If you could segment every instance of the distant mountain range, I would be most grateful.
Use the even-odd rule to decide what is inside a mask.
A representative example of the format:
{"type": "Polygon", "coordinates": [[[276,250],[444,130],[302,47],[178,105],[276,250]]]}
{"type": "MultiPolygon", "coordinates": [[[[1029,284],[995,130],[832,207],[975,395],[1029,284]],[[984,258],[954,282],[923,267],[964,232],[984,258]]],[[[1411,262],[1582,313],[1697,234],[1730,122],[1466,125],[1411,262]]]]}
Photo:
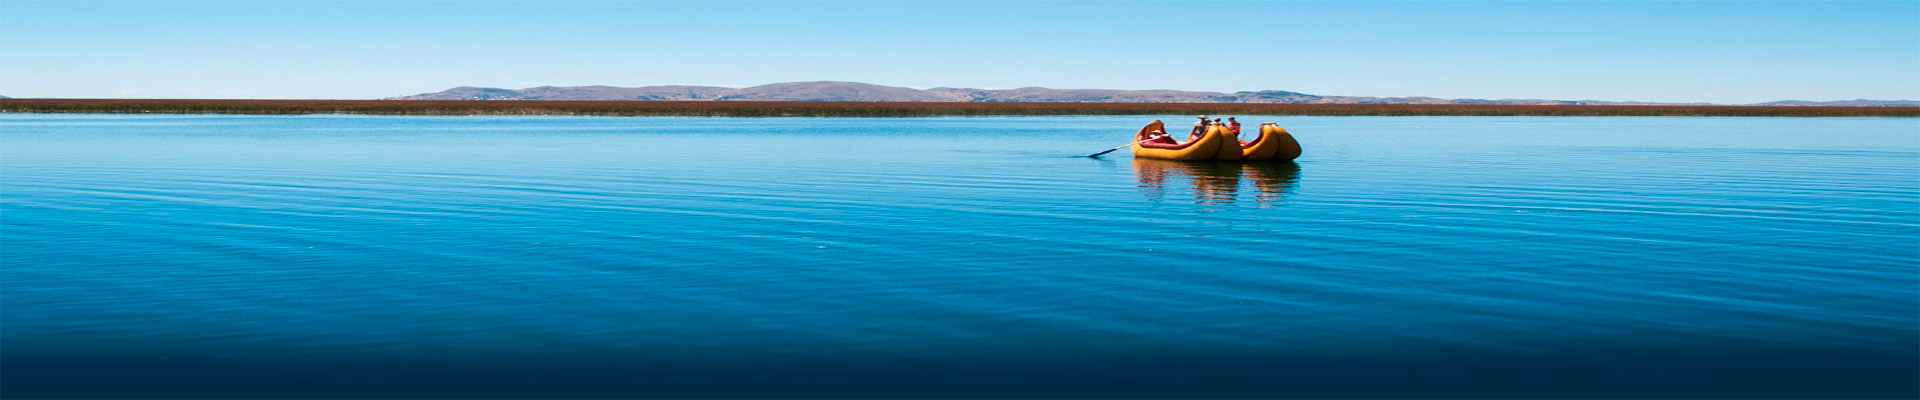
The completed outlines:
{"type": "Polygon", "coordinates": [[[1880,100],[1859,99],[1855,100],[1829,101],[1813,101],[1787,100],[1750,104],[1757,106],[1838,106],[1861,107],[1920,107],[1920,101],[1908,100],[1880,100]]]}
{"type": "MultiPolygon", "coordinates": [[[[919,89],[852,82],[819,81],[778,83],[743,88],[680,85],[635,87],[589,86],[560,87],[545,86],[514,90],[498,88],[458,87],[441,92],[386,98],[390,100],[622,100],[645,101],[825,101],[918,102],[1090,102],[1113,103],[1289,103],[1312,104],[1441,104],[1464,105],[1705,105],[1709,103],[1669,103],[1580,100],[1504,99],[1495,100],[1404,97],[1325,96],[1274,90],[1237,92],[1233,93],[1167,90],[1058,89],[1035,87],[1008,89],[933,88],[919,89]]],[[[1920,107],[1920,101],[1904,100],[1862,100],[1818,102],[1791,100],[1752,104],[1758,106],[1863,106],[1920,107]]]]}

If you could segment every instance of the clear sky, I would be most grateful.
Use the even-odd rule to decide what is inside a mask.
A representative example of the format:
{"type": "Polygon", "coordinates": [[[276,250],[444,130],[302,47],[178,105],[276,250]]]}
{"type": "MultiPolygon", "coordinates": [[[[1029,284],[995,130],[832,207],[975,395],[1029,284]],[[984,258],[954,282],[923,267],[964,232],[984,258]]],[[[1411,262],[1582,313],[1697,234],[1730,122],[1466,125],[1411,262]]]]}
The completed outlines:
{"type": "Polygon", "coordinates": [[[914,87],[1174,89],[1220,91],[1276,89],[1326,95],[1579,99],[1738,103],[1778,100],[1920,99],[1920,1],[1842,2],[692,2],[614,1],[589,2],[341,1],[326,2],[52,1],[0,0],[0,95],[23,97],[120,98],[376,98],[471,86],[521,88],[534,86],[691,84],[737,86],[792,81],[839,80],[914,87]]]}

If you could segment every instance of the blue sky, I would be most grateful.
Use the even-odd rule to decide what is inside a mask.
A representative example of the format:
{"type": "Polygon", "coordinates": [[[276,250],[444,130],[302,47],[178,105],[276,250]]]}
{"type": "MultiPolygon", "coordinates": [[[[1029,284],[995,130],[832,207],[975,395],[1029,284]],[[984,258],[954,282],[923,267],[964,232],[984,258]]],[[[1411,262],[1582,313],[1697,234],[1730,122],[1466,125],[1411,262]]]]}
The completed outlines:
{"type": "Polygon", "coordinates": [[[1866,2],[668,2],[637,1],[565,2],[335,2],[45,1],[0,0],[0,95],[19,97],[134,98],[372,98],[437,91],[456,86],[500,87],[689,84],[741,86],[790,81],[837,80],[917,87],[1181,89],[1219,91],[1276,89],[1328,95],[1530,98],[1742,103],[1776,100],[1920,99],[1920,1],[1866,2]]]}

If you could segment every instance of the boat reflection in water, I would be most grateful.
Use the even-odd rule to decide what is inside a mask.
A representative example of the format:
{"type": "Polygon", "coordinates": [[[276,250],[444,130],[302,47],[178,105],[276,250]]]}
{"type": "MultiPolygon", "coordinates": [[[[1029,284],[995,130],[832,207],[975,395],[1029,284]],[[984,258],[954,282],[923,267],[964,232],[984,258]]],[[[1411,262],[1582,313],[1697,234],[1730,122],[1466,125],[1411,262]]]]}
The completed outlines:
{"type": "Polygon", "coordinates": [[[1142,188],[1149,200],[1160,201],[1165,198],[1168,187],[1177,185],[1176,181],[1187,180],[1191,185],[1195,204],[1208,205],[1220,205],[1233,204],[1240,196],[1243,181],[1250,181],[1251,198],[1261,207],[1270,207],[1278,204],[1287,192],[1294,189],[1299,177],[1299,165],[1291,162],[1266,163],[1192,162],[1136,158],[1133,161],[1133,169],[1142,188]]]}

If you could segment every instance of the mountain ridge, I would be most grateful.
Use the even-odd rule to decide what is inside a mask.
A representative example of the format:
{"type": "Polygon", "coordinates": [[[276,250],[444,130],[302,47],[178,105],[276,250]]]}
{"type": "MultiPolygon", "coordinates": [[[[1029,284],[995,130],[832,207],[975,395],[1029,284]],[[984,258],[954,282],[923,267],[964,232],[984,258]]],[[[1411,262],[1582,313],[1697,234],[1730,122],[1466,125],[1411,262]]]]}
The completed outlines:
{"type": "MultiPolygon", "coordinates": [[[[1416,96],[1406,97],[1328,96],[1277,90],[1243,91],[1234,93],[1172,90],[1061,89],[1038,87],[1007,89],[983,89],[940,87],[924,89],[840,81],[812,81],[775,83],[742,88],[688,85],[625,87],[600,85],[563,87],[549,86],[513,89],[462,86],[438,92],[386,98],[382,100],[619,100],[642,101],[830,101],[853,102],[1082,102],[1105,103],[1268,103],[1291,104],[1432,104],[1455,105],[1718,105],[1711,103],[1678,103],[1582,100],[1512,99],[1450,99],[1416,96]]],[[[1920,107],[1920,101],[1859,99],[1838,101],[1785,100],[1741,105],[1766,106],[1849,106],[1920,107]]]]}

